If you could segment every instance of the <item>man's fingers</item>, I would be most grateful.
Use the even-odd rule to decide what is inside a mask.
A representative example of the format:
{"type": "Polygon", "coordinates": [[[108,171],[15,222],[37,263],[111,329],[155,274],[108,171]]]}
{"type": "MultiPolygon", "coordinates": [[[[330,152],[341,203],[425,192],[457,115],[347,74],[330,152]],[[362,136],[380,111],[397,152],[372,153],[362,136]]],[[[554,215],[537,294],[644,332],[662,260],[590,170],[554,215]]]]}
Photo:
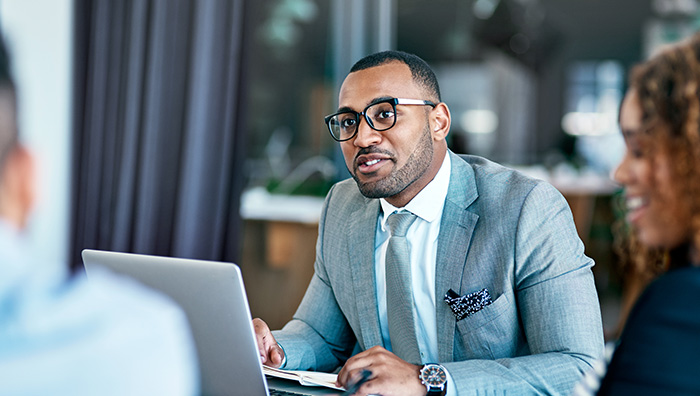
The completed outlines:
{"type": "Polygon", "coordinates": [[[371,367],[375,362],[372,356],[377,352],[374,348],[369,350],[359,353],[348,360],[338,374],[337,383],[340,386],[347,387],[348,385],[356,375],[359,376],[359,374],[362,370],[371,367]]]}
{"type": "MultiPolygon", "coordinates": [[[[275,367],[279,367],[283,361],[284,353],[280,346],[275,342],[274,343],[270,350],[270,365],[275,367]]],[[[274,337],[273,340],[274,342],[274,337]]]]}
{"type": "MultiPolygon", "coordinates": [[[[262,363],[266,364],[270,361],[274,361],[273,352],[281,353],[274,350],[279,348],[271,333],[269,328],[265,322],[258,318],[254,318],[253,322],[258,348],[262,363]]],[[[281,363],[281,358],[279,358],[279,362],[277,364],[281,363]]]]}

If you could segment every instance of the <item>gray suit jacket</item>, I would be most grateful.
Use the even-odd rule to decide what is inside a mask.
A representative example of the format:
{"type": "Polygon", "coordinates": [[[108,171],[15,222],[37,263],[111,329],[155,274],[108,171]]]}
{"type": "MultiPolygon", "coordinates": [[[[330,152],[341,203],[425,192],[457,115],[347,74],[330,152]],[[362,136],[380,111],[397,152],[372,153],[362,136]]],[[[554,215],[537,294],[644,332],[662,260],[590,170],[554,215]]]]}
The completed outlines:
{"type": "MultiPolygon", "coordinates": [[[[584,247],[577,234],[570,210],[563,196],[550,185],[476,156],[459,156],[451,153],[452,171],[440,229],[436,266],[436,291],[439,359],[452,375],[460,395],[523,394],[567,394],[604,349],[599,304],[591,270],[593,261],[584,255],[584,247]],[[487,288],[495,302],[478,312],[458,321],[442,298],[450,287],[461,295],[487,288]]],[[[380,207],[378,200],[362,197],[353,179],[336,183],[327,196],[319,227],[314,276],[293,320],[274,334],[287,356],[286,369],[333,371],[354,353],[378,345],[383,346],[379,325],[374,270],[374,241],[380,207]]]]}

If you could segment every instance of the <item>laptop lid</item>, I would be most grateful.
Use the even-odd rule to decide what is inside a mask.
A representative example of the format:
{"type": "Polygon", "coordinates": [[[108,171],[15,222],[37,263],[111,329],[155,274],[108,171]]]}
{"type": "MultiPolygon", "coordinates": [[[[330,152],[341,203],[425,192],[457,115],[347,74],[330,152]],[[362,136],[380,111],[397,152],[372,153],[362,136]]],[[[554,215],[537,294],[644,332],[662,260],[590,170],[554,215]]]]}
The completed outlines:
{"type": "Polygon", "coordinates": [[[202,394],[207,395],[226,395],[235,394],[257,396],[269,395],[258,353],[247,299],[239,267],[231,263],[217,262],[91,250],[83,250],[82,257],[88,277],[96,267],[105,267],[117,273],[131,277],[147,286],[160,291],[167,295],[182,307],[189,320],[198,355],[201,377],[202,394]]]}
{"type": "MultiPolygon", "coordinates": [[[[116,273],[128,276],[151,288],[158,290],[167,295],[182,307],[189,320],[197,350],[201,375],[202,395],[228,395],[269,396],[268,387],[259,357],[247,298],[239,266],[232,263],[176,258],[93,250],[86,249],[81,253],[88,278],[97,267],[104,267],[116,273]]],[[[318,388],[302,386],[291,381],[271,378],[269,382],[270,389],[282,390],[301,395],[321,396],[338,395],[342,392],[326,388],[318,388]]]]}

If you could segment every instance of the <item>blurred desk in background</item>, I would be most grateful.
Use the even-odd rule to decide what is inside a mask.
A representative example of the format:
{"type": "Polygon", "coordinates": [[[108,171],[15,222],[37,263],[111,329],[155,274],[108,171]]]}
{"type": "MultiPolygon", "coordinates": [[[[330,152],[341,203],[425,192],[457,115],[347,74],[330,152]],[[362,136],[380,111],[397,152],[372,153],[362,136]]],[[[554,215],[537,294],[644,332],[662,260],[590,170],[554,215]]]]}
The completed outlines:
{"type": "Polygon", "coordinates": [[[291,319],[303,296],[314,272],[315,245],[318,234],[318,224],[324,200],[320,197],[299,196],[271,194],[261,188],[244,191],[241,202],[241,215],[243,219],[243,247],[240,265],[246,287],[252,316],[263,318],[272,329],[278,329],[291,319]]]}

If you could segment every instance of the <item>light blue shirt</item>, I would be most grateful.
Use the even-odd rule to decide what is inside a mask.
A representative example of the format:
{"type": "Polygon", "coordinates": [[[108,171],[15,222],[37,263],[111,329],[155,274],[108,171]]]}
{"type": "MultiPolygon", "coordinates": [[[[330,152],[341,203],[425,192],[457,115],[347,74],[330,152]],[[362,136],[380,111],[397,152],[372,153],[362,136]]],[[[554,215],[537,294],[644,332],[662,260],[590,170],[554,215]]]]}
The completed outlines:
{"type": "Polygon", "coordinates": [[[161,295],[146,289],[133,281],[105,272],[98,272],[87,281],[84,275],[68,278],[65,266],[58,263],[43,263],[33,262],[20,234],[6,223],[0,221],[0,395],[194,395],[199,393],[199,382],[195,351],[186,317],[179,307],[161,295]]]}
{"type": "MultiPolygon", "coordinates": [[[[382,214],[379,218],[375,242],[375,269],[380,327],[384,343],[391,351],[388,325],[386,300],[385,257],[390,233],[386,225],[389,214],[405,209],[418,217],[409,228],[406,235],[410,248],[410,259],[413,294],[416,335],[423,363],[438,363],[436,304],[435,295],[435,274],[438,238],[444,205],[448,190],[451,170],[450,156],[445,154],[445,158],[436,176],[403,208],[396,208],[384,199],[380,199],[382,214]]],[[[457,395],[456,390],[448,372],[448,394],[457,395]]]]}

